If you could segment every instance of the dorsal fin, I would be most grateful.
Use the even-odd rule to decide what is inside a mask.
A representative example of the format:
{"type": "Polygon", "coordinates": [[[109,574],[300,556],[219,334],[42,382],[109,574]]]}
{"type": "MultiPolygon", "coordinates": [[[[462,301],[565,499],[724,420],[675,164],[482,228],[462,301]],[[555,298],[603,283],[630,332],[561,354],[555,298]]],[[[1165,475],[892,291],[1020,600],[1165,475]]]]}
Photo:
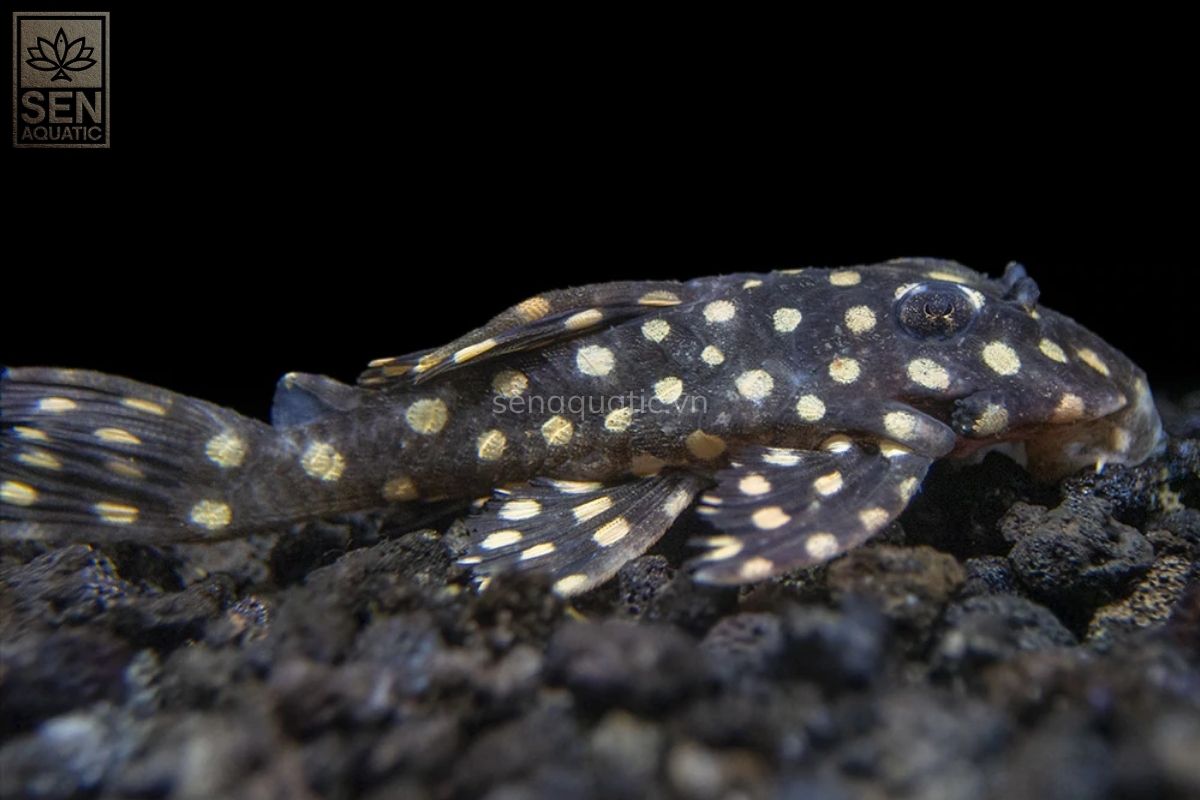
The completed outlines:
{"type": "Polygon", "coordinates": [[[550,292],[530,298],[506,310],[481,327],[442,347],[370,362],[368,369],[359,376],[358,383],[363,386],[414,385],[469,363],[475,363],[504,354],[535,349],[605,327],[616,322],[650,313],[658,308],[675,306],[688,301],[686,285],[671,281],[656,282],[621,282],[592,285],[550,292]]]}
{"type": "Polygon", "coordinates": [[[309,423],[332,411],[348,411],[358,406],[361,398],[358,389],[325,376],[300,373],[289,373],[280,379],[277,384],[271,411],[272,427],[283,428],[309,423]]]}

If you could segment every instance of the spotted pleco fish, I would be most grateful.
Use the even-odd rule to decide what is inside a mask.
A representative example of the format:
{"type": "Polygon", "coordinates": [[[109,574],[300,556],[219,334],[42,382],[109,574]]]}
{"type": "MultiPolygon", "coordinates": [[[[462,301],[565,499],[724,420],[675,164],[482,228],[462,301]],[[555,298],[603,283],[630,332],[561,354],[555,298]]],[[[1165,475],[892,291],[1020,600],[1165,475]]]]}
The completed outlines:
{"type": "Polygon", "coordinates": [[[158,543],[224,539],[319,516],[392,507],[416,511],[441,501],[477,502],[468,520],[473,542],[461,559],[481,581],[502,570],[546,569],[563,596],[593,588],[652,545],[693,505],[714,529],[691,566],[698,581],[734,584],[756,581],[830,559],[869,538],[904,511],[934,459],[964,457],[1001,442],[1018,443],[1034,475],[1051,480],[1080,468],[1142,461],[1161,443],[1161,425],[1143,372],[1115,349],[1070,319],[1037,305],[1039,289],[1017,264],[996,281],[950,261],[904,259],[870,266],[731,275],[680,282],[613,282],[547,293],[526,300],[445,347],[373,362],[354,387],[320,376],[292,373],[279,381],[270,426],[206,402],[110,375],[70,369],[12,368],[0,377],[0,522],[5,537],[158,543]]]}

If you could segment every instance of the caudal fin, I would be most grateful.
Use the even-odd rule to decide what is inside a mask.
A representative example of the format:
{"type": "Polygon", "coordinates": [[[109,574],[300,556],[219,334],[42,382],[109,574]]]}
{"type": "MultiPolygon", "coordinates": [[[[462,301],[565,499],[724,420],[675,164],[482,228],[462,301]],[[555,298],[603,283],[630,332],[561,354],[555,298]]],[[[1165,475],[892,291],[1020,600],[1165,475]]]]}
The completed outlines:
{"type": "Polygon", "coordinates": [[[0,371],[0,534],[5,537],[97,540],[120,539],[160,542],[225,538],[295,516],[285,498],[271,498],[271,486],[255,486],[254,476],[269,475],[288,450],[275,429],[215,405],[130,380],[95,372],[44,368],[23,368],[0,371]]]}

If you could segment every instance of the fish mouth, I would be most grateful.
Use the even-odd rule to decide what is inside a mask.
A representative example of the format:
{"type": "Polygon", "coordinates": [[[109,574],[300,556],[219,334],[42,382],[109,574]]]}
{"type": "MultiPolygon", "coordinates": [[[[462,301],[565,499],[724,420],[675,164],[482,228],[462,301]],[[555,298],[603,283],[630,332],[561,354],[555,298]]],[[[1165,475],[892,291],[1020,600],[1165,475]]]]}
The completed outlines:
{"type": "MultiPolygon", "coordinates": [[[[960,435],[951,454],[953,458],[977,459],[987,452],[998,449],[1011,455],[1039,481],[1053,482],[1085,468],[1101,470],[1108,464],[1138,464],[1165,446],[1165,437],[1157,408],[1144,378],[1140,376],[1123,390],[1116,388],[1102,394],[1090,393],[1086,407],[1077,395],[1065,394],[1049,416],[1013,426],[999,436],[983,439],[960,435]]],[[[942,419],[950,419],[943,406],[937,413],[945,414],[942,419]]]]}
{"type": "Polygon", "coordinates": [[[1024,439],[1029,471],[1037,478],[1043,480],[1056,480],[1085,468],[1092,468],[1099,472],[1108,464],[1138,464],[1165,446],[1165,437],[1157,408],[1144,378],[1139,377],[1129,395],[1117,392],[1110,398],[1105,398],[1092,413],[1072,421],[1060,421],[1025,433],[1024,439]]]}

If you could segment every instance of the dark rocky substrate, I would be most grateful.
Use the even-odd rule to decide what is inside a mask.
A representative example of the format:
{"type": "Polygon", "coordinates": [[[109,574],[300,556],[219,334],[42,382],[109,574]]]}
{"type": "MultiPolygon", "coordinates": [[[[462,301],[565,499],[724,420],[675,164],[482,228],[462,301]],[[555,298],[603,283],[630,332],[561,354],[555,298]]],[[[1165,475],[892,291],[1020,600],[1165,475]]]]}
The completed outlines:
{"type": "Polygon", "coordinates": [[[686,519],[653,553],[628,564],[615,581],[567,605],[537,577],[498,578],[478,596],[454,561],[463,530],[404,532],[377,518],[324,523],[250,541],[187,547],[6,545],[0,563],[0,796],[50,798],[516,798],[1200,797],[1200,439],[1174,439],[1165,455],[1136,468],[1116,467],[1044,488],[1000,454],[968,468],[937,468],[908,512],[874,541],[825,567],[740,590],[696,586],[676,568],[702,523],[686,519]]]}

